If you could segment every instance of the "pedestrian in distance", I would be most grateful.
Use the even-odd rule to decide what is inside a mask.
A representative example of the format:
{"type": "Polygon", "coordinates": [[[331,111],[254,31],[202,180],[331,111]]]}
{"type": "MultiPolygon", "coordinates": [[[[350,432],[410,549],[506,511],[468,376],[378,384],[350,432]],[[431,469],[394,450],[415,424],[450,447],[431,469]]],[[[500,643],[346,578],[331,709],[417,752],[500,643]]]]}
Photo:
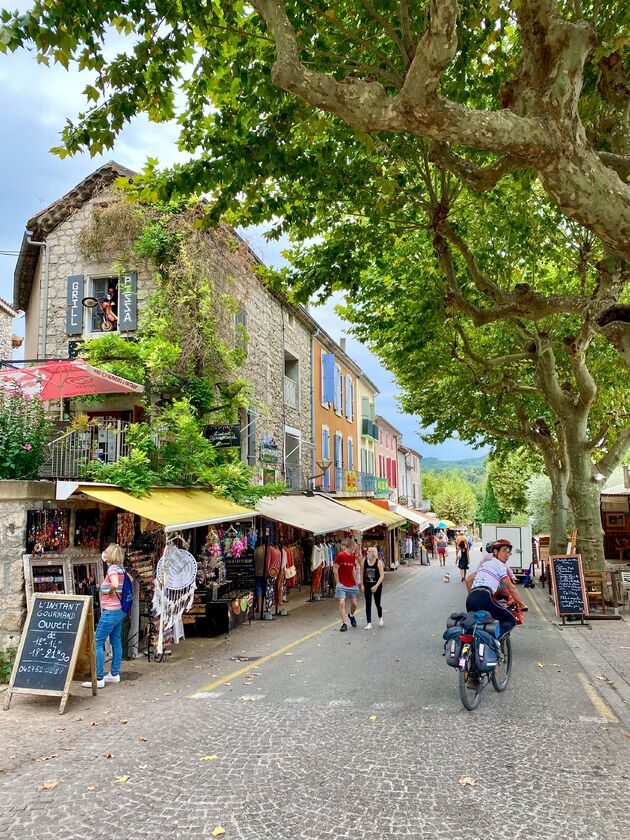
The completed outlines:
{"type": "MultiPolygon", "coordinates": [[[[123,590],[126,574],[123,564],[124,560],[124,551],[119,544],[110,544],[101,554],[107,572],[100,587],[100,599],[101,615],[95,632],[97,688],[104,688],[107,683],[119,683],[122,658],[122,624],[127,613],[123,608],[123,590]],[[109,673],[105,675],[105,643],[109,637],[112,649],[112,659],[109,673]]],[[[83,688],[92,688],[92,681],[82,682],[83,688]]]]}
{"type": "Polygon", "coordinates": [[[469,547],[468,539],[464,534],[460,534],[457,538],[456,543],[456,551],[458,568],[459,568],[461,576],[461,581],[465,583],[466,574],[470,564],[469,547]]]}
{"type": "Polygon", "coordinates": [[[358,625],[355,616],[361,579],[356,556],[350,552],[351,548],[347,540],[341,540],[341,551],[337,554],[333,566],[333,572],[335,583],[335,597],[338,602],[339,612],[342,623],[340,629],[341,633],[348,630],[348,619],[354,628],[358,625]],[[346,613],[346,599],[350,600],[350,613],[346,613]]]}
{"type": "Polygon", "coordinates": [[[439,532],[437,536],[436,546],[439,560],[440,566],[446,566],[446,560],[447,540],[445,535],[443,532],[439,532]]]}
{"type": "Polygon", "coordinates": [[[378,558],[378,551],[376,547],[371,547],[367,549],[367,554],[363,568],[363,582],[361,587],[365,594],[366,612],[367,623],[365,629],[367,630],[372,629],[371,619],[372,611],[372,598],[377,610],[379,626],[383,626],[383,613],[381,600],[384,577],[384,562],[378,558]]]}

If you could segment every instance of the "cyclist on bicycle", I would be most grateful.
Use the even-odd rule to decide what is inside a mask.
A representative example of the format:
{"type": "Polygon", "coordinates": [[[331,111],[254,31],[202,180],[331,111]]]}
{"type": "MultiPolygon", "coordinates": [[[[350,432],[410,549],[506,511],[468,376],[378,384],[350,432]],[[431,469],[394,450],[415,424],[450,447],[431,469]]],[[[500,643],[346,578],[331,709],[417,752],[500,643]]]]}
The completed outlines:
{"type": "Polygon", "coordinates": [[[498,590],[506,588],[520,609],[528,610],[526,606],[522,601],[516,588],[511,579],[506,565],[512,550],[512,545],[508,540],[502,539],[496,541],[488,546],[492,552],[492,558],[484,559],[475,572],[468,576],[466,583],[469,592],[466,603],[466,611],[474,611],[485,610],[491,614],[493,618],[499,621],[502,636],[511,631],[516,623],[516,619],[510,611],[501,606],[495,601],[494,597],[498,590]]]}

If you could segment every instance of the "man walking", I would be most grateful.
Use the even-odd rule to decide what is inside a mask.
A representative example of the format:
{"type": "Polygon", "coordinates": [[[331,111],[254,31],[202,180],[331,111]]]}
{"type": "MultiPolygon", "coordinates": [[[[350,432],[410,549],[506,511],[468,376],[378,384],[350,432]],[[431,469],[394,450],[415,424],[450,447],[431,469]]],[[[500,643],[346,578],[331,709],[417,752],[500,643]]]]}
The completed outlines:
{"type": "Polygon", "coordinates": [[[333,572],[335,583],[335,596],[338,601],[340,616],[342,623],[339,631],[344,632],[348,630],[348,618],[353,628],[357,626],[355,615],[360,582],[360,574],[356,556],[350,553],[348,541],[344,539],[341,544],[341,550],[336,556],[333,567],[333,572]],[[350,599],[350,612],[348,616],[345,607],[346,598],[350,599]]]}

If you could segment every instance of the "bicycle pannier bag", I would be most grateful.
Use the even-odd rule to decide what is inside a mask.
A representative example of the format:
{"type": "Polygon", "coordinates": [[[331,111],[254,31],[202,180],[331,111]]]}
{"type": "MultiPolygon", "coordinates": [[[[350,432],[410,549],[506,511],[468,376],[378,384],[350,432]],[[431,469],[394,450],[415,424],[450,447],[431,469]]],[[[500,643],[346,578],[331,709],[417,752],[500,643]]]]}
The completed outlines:
{"type": "Polygon", "coordinates": [[[461,654],[462,644],[460,639],[461,631],[461,627],[451,627],[444,632],[443,637],[445,640],[444,653],[447,664],[452,667],[458,667],[461,654]]]}
{"type": "Polygon", "coordinates": [[[480,672],[487,672],[491,671],[498,665],[499,659],[499,644],[495,637],[484,631],[477,629],[474,636],[475,664],[480,672]]]}

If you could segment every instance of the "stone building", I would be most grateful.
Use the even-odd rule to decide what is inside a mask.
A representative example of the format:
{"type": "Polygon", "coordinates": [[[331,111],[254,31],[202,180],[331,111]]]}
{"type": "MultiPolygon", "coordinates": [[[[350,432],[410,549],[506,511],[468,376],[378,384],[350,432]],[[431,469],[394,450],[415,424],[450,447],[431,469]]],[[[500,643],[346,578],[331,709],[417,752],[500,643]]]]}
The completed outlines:
{"type": "Polygon", "coordinates": [[[0,359],[9,360],[12,358],[12,353],[15,342],[13,334],[12,321],[18,314],[14,308],[7,303],[4,299],[0,298],[0,359]]]}
{"type": "MultiPolygon", "coordinates": [[[[122,337],[133,338],[146,310],[147,301],[154,290],[152,267],[147,261],[137,258],[119,275],[120,254],[115,247],[106,247],[87,259],[79,241],[83,231],[93,223],[94,211],[122,201],[113,181],[121,177],[131,178],[134,173],[111,161],[91,174],[68,193],[28,221],[14,275],[14,304],[26,314],[25,359],[67,358],[75,356],[82,340],[102,336],[100,307],[83,307],[82,300],[87,297],[110,301],[117,316],[115,328],[122,337]]],[[[261,481],[285,480],[297,489],[312,467],[311,372],[311,336],[318,327],[303,307],[295,306],[265,286],[257,270],[260,260],[235,230],[223,225],[203,235],[209,276],[219,295],[226,293],[237,303],[232,325],[226,325],[228,340],[244,341],[242,326],[247,333],[247,357],[241,373],[248,381],[254,394],[253,406],[241,416],[242,457],[257,470],[261,481]]],[[[129,422],[137,417],[137,396],[108,397],[105,403],[89,405],[89,414],[129,422]]]]}

